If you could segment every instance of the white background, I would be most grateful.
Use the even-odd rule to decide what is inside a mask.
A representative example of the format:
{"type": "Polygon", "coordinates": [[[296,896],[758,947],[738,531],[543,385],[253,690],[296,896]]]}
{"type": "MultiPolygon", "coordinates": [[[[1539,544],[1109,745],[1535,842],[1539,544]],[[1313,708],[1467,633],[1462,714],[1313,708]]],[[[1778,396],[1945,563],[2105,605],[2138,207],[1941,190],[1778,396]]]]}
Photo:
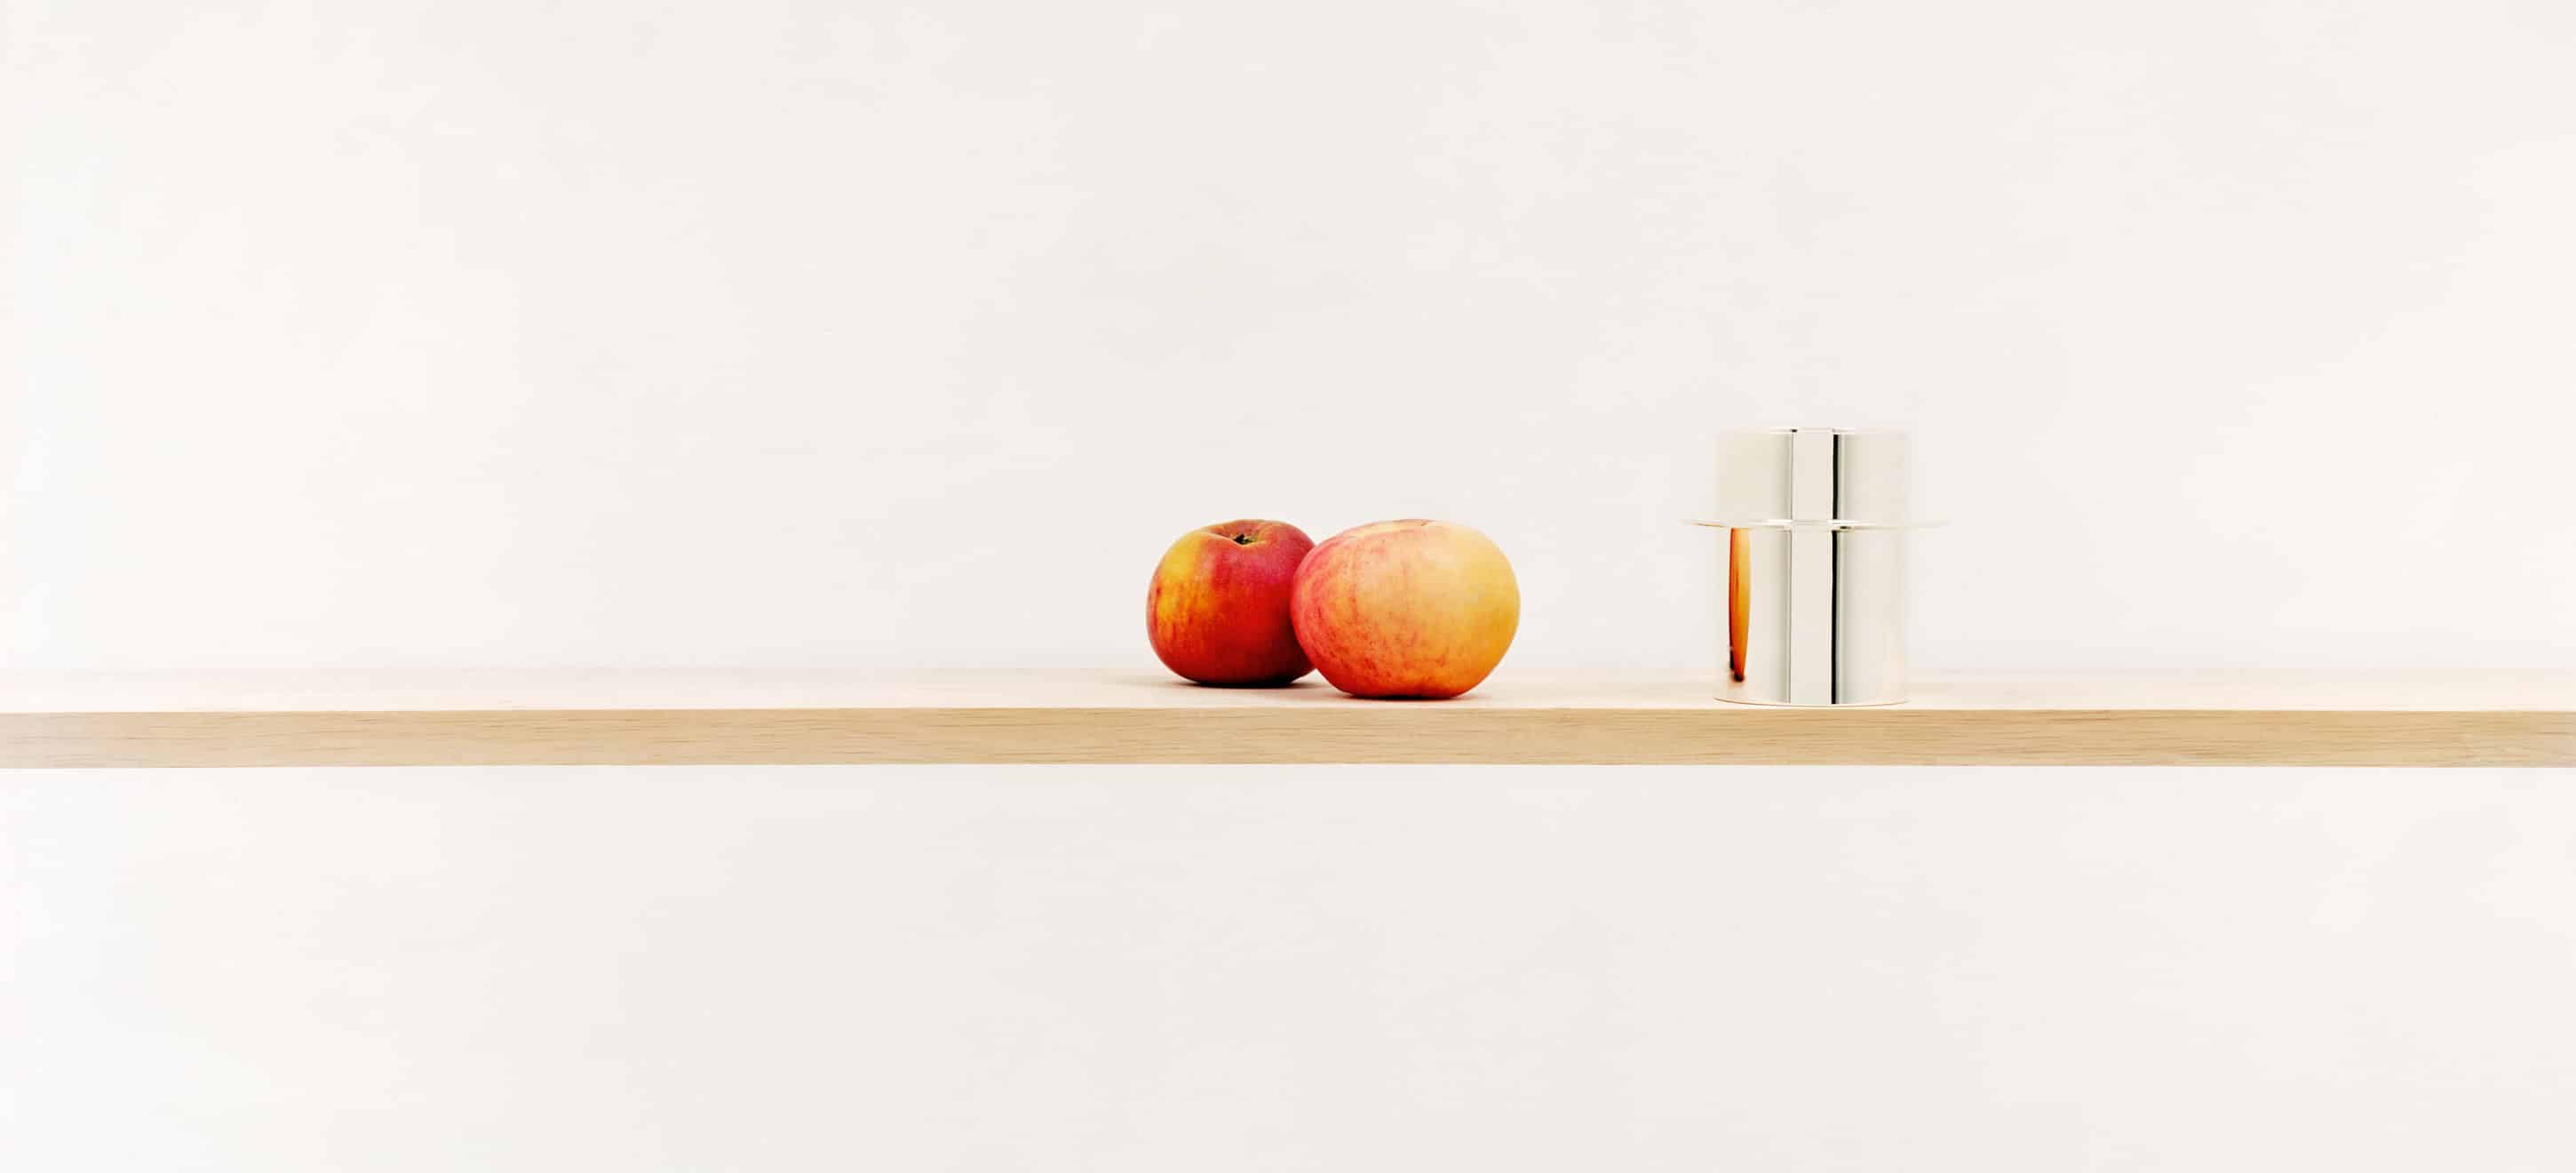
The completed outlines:
{"type": "MultiPolygon", "coordinates": [[[[1924,670],[2271,666],[2376,670],[2562,665],[2576,649],[2576,405],[2576,9],[2539,3],[1378,4],[153,3],[0,1],[0,656],[11,671],[528,666],[1103,664],[1140,669],[1143,576],[1183,528],[1247,514],[1329,531],[1396,515],[1473,523],[1515,558],[1526,616],[1505,673],[1586,668],[1685,680],[1708,670],[1715,600],[1709,544],[1677,521],[1707,504],[1709,432],[1722,424],[1889,423],[1918,431],[1926,509],[1954,523],[1918,542],[1916,661],[1924,670]]],[[[0,788],[0,1164],[12,1168],[1415,1168],[2214,1168],[2566,1168],[2576,1144],[2546,1108],[2576,1094],[2576,849],[2565,774],[826,770],[14,776],[0,788]]]]}

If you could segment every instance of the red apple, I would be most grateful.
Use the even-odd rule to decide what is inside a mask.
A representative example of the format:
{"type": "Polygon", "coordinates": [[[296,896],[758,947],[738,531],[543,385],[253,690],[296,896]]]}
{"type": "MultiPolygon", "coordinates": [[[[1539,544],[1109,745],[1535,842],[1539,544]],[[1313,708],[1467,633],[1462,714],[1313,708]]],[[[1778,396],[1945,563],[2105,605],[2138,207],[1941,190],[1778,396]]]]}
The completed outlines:
{"type": "Polygon", "coordinates": [[[1291,603],[1292,622],[1300,645],[1329,682],[1354,696],[1445,698],[1465,693],[1486,678],[1504,656],[1516,631],[1519,607],[1516,581],[1505,556],[1491,540],[1472,528],[1452,523],[1414,519],[1374,523],[1343,532],[1316,546],[1297,571],[1291,603]]]}
{"type": "Polygon", "coordinates": [[[1183,535],[1165,552],[1149,584],[1147,615],[1149,639],[1158,658],[1176,674],[1210,685],[1275,685],[1289,683],[1312,669],[1289,623],[1289,599],[1298,565],[1314,544],[1302,530],[1281,521],[1240,520],[1208,526],[1183,535]]]}

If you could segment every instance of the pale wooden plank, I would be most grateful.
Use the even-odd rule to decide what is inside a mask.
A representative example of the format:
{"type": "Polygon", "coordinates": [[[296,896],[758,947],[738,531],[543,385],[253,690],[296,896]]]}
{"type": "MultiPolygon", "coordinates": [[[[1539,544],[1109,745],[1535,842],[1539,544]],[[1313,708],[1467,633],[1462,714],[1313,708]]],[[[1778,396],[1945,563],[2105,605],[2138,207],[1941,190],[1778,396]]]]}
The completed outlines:
{"type": "MultiPolygon", "coordinates": [[[[1202,688],[1150,669],[1109,670],[969,671],[880,675],[802,671],[252,673],[178,676],[136,675],[0,674],[0,712],[466,711],[504,709],[1160,708],[1188,710],[1293,706],[1423,707],[1427,702],[1364,702],[1343,696],[1313,676],[1285,689],[1202,688]]],[[[2331,711],[2464,710],[2576,712],[2576,672],[2470,673],[2125,673],[1952,675],[1917,680],[1905,709],[2310,709],[2331,711]]],[[[1438,708],[1712,709],[1715,689],[1710,683],[1516,675],[1507,673],[1438,708]]]]}
{"type": "Polygon", "coordinates": [[[1211,690],[1139,673],[970,675],[876,680],[815,674],[609,674],[20,679],[0,681],[0,767],[514,764],[1037,763],[1268,763],[2576,766],[2576,680],[2567,675],[2357,676],[2036,676],[1926,680],[1908,705],[1831,711],[1724,705],[1695,684],[1505,679],[1453,702],[1359,702],[1316,684],[1282,690],[1211,690]]]}

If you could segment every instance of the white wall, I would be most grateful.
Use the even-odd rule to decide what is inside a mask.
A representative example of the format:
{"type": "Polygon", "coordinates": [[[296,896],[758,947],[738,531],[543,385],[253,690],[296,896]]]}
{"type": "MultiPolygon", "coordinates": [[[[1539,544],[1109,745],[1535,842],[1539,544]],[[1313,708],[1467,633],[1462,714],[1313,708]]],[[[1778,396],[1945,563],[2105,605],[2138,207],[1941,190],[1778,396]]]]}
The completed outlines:
{"type": "MultiPolygon", "coordinates": [[[[2568,325],[2576,246],[2576,11],[2514,3],[1355,3],[280,3],[0,0],[0,662],[19,671],[290,666],[1150,663],[1138,628],[1144,574],[1179,530],[1248,513],[1328,531],[1384,516],[1447,516],[1493,533],[1520,567],[1526,623],[1505,673],[1602,666],[1681,680],[1708,668],[1710,548],[1676,520],[1704,503],[1710,430],[1727,423],[1850,422],[1916,427],[1929,509],[1955,522],[1920,542],[1917,659],[1925,668],[2554,666],[2576,652],[2576,355],[2568,325]]],[[[1082,1167],[1885,1168],[2564,1168],[2576,875],[2564,774],[1928,772],[411,771],[6,777],[0,794],[0,1168],[1082,1167]]]]}
{"type": "Polygon", "coordinates": [[[1705,503],[1709,430],[1723,423],[1859,421],[1918,427],[1929,507],[1957,523],[1923,542],[1919,655],[1926,667],[2563,663],[2576,649],[2569,272],[2576,271],[2576,17],[2558,5],[2365,3],[1633,5],[1583,3],[1235,5],[694,3],[202,5],[4,0],[14,213],[9,218],[0,656],[23,668],[372,664],[1144,660],[1139,595],[1160,547],[1189,526],[1254,513],[1326,532],[1384,516],[1437,515],[1485,527],[1517,559],[1529,607],[1514,667],[1611,663],[1672,675],[1706,670],[1713,609],[1708,544],[1676,521],[1705,503]]]}
{"type": "Polygon", "coordinates": [[[2572,1166],[2575,790],[2565,776],[2497,771],[1065,769],[264,771],[20,776],[0,785],[0,1166],[52,1171],[831,1170],[2030,1170],[2562,1170],[2572,1166]]]}

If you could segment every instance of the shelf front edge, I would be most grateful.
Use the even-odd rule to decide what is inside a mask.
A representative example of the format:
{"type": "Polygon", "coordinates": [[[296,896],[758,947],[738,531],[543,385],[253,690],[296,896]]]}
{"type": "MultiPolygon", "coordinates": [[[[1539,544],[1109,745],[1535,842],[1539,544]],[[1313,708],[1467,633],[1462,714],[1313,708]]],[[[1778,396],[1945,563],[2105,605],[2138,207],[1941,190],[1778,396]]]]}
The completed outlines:
{"type": "Polygon", "coordinates": [[[2077,766],[2081,765],[2576,767],[2576,713],[2554,710],[2059,709],[1890,708],[1857,710],[1369,706],[1241,707],[538,709],[399,711],[0,712],[0,768],[519,765],[1016,764],[1623,764],[2077,766]]]}

